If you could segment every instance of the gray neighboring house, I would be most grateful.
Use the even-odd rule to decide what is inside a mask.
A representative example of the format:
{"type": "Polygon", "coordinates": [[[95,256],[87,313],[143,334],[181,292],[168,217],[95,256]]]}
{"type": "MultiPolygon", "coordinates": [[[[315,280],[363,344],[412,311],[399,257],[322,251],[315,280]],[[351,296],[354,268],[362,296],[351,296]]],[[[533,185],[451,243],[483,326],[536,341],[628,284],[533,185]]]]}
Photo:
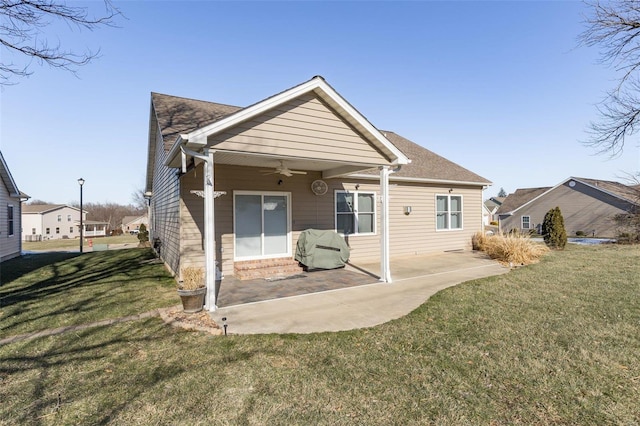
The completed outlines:
{"type": "Polygon", "coordinates": [[[246,269],[264,268],[265,273],[280,273],[288,262],[298,264],[292,259],[300,233],[309,228],[335,231],[344,237],[351,249],[351,263],[379,260],[382,281],[391,282],[390,257],[471,249],[471,236],[483,228],[483,189],[491,183],[486,179],[394,133],[377,129],[321,77],[315,78],[244,108],[156,93],[151,94],[146,192],[150,198],[149,215],[150,239],[169,270],[179,279],[183,267],[194,266],[204,267],[208,291],[205,305],[208,310],[216,309],[216,266],[225,274],[238,276],[246,269]]]}
{"type": "Polygon", "coordinates": [[[29,198],[26,194],[22,193],[18,188],[13,178],[1,152],[0,153],[0,254],[0,262],[16,257],[20,256],[22,248],[21,240],[22,229],[21,220],[22,202],[29,198]]]}
{"type": "Polygon", "coordinates": [[[508,196],[498,210],[500,230],[505,233],[514,230],[525,232],[533,230],[540,232],[544,217],[549,210],[556,207],[560,208],[564,219],[565,227],[568,236],[575,236],[577,232],[582,232],[589,236],[608,238],[614,238],[620,231],[613,219],[617,214],[624,214],[635,211],[640,207],[640,193],[636,188],[616,182],[584,178],[571,177],[552,187],[546,187],[519,189],[508,196]]]}

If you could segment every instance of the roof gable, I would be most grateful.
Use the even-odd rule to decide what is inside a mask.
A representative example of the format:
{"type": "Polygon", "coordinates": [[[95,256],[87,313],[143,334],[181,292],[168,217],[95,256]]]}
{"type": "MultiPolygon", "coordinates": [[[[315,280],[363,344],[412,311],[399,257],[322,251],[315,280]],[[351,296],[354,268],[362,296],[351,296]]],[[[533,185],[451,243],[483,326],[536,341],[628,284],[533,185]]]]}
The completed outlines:
{"type": "MultiPolygon", "coordinates": [[[[285,104],[306,94],[312,94],[320,99],[366,139],[378,150],[388,156],[394,164],[405,164],[409,161],[404,154],[400,151],[375,127],[332,88],[325,81],[322,77],[317,76],[308,81],[243,109],[239,109],[214,121],[206,126],[182,133],[178,139],[194,148],[208,144],[207,138],[225,131],[239,124],[255,118],[269,110],[285,104]]],[[[180,143],[174,143],[168,155],[167,165],[180,153],[180,143]]]]}

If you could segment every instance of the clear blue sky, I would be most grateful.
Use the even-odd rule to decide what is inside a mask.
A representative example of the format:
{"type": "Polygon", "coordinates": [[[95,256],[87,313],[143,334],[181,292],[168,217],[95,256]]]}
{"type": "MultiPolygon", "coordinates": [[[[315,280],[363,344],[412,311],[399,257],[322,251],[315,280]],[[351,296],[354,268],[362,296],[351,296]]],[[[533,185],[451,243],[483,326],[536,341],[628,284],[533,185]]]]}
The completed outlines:
{"type": "Polygon", "coordinates": [[[635,140],[628,143],[622,156],[611,161],[582,145],[589,122],[597,118],[595,106],[614,83],[616,72],[598,63],[598,50],[576,45],[586,6],[580,2],[214,2],[128,1],[115,3],[127,18],[118,20],[119,28],[105,28],[89,33],[57,24],[46,34],[64,47],[101,49],[101,58],[79,70],[79,76],[33,63],[34,75],[2,89],[0,147],[20,189],[35,198],[57,203],[79,201],[78,177],[85,178],[84,201],[130,203],[132,193],[144,187],[150,99],[151,91],[245,107],[320,74],[379,129],[393,131],[495,182],[485,193],[485,198],[496,195],[502,186],[508,193],[523,187],[553,186],[570,176],[622,181],[621,176],[640,170],[640,150],[635,140]]]}

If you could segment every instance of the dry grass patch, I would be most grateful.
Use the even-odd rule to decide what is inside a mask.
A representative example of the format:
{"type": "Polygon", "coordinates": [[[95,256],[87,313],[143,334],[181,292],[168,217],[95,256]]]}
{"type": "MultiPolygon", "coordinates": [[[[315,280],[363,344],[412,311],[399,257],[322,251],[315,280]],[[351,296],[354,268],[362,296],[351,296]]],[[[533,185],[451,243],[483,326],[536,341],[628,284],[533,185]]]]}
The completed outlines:
{"type": "Polygon", "coordinates": [[[493,259],[497,260],[502,263],[512,266],[517,265],[526,265],[538,262],[542,256],[549,252],[549,249],[543,244],[532,241],[528,235],[518,234],[501,234],[489,236],[480,233],[476,233],[473,238],[473,247],[486,253],[493,259]]]}
{"type": "Polygon", "coordinates": [[[178,287],[182,290],[195,290],[201,288],[205,286],[205,272],[203,268],[190,266],[182,269],[182,273],[181,275],[182,279],[178,287]]]}

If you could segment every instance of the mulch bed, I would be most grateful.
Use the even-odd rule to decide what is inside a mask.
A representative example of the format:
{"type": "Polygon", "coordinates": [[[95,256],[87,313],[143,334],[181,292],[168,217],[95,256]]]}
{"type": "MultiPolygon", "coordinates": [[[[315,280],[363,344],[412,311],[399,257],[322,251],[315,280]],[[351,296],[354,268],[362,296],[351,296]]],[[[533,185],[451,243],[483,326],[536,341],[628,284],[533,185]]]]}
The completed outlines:
{"type": "Polygon", "coordinates": [[[170,308],[164,309],[160,311],[161,317],[165,323],[170,325],[188,330],[199,331],[209,333],[215,335],[222,335],[223,331],[211,317],[207,312],[203,311],[196,313],[185,313],[180,306],[170,308]]]}

